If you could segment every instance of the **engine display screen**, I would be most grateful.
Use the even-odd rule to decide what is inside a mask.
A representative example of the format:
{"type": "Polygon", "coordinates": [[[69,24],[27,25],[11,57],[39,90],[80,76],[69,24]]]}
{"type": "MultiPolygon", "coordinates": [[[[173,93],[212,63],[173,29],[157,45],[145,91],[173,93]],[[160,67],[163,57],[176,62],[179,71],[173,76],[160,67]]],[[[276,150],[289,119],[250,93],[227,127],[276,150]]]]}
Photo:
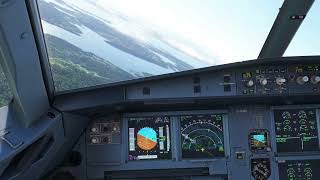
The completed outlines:
{"type": "Polygon", "coordinates": [[[291,109],[287,110],[274,110],[275,128],[276,138],[277,152],[298,152],[319,151],[319,144],[317,122],[316,113],[316,109],[291,109]]]}
{"type": "Polygon", "coordinates": [[[223,120],[223,114],[211,114],[209,115],[193,115],[181,116],[180,122],[181,126],[181,140],[182,158],[204,158],[223,157],[225,156],[224,143],[224,138],[223,127],[224,129],[223,120]]]}
{"type": "Polygon", "coordinates": [[[279,179],[284,180],[316,180],[320,179],[320,160],[289,160],[291,161],[286,161],[278,164],[279,170],[279,179]]]}
{"type": "Polygon", "coordinates": [[[129,118],[128,125],[128,133],[129,151],[128,160],[137,160],[160,159],[171,159],[171,151],[170,128],[170,118],[166,116],[162,116],[160,117],[143,117],[129,118]]]}

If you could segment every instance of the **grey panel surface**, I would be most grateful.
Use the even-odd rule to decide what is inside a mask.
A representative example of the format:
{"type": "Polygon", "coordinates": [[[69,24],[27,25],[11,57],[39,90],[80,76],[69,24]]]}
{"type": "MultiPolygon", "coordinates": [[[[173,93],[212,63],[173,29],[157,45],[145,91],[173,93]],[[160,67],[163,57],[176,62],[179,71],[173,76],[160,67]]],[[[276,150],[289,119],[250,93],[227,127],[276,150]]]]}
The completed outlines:
{"type": "Polygon", "coordinates": [[[74,93],[70,96],[64,95],[57,96],[53,105],[57,108],[57,109],[65,111],[70,111],[87,108],[93,106],[100,106],[109,104],[122,102],[125,98],[124,88],[122,87],[113,87],[107,90],[101,89],[96,90],[94,93],[90,92],[80,93],[74,93]],[[66,102],[67,99],[67,104],[66,102]]]}
{"type": "Polygon", "coordinates": [[[126,98],[130,100],[137,99],[143,99],[166,98],[196,97],[217,96],[226,96],[235,95],[236,91],[235,76],[233,72],[229,71],[222,71],[218,72],[212,73],[207,73],[203,74],[177,78],[173,79],[154,82],[143,83],[134,85],[128,86],[126,90],[126,98]],[[230,75],[230,87],[231,87],[230,91],[224,92],[224,75],[230,75]],[[150,88],[150,95],[144,95],[143,90],[144,86],[150,88]],[[201,86],[201,92],[197,93],[194,92],[194,86],[201,86]],[[200,78],[200,83],[194,83],[194,78],[200,78]]]}

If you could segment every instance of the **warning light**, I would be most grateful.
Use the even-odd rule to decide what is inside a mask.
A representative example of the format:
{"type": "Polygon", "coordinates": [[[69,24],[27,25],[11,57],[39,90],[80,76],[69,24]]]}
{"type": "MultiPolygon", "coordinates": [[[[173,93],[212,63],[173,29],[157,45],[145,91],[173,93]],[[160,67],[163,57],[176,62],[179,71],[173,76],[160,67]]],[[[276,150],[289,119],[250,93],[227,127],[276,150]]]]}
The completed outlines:
{"type": "Polygon", "coordinates": [[[300,20],[304,19],[306,15],[293,15],[289,17],[291,18],[289,19],[294,20],[300,20]]]}

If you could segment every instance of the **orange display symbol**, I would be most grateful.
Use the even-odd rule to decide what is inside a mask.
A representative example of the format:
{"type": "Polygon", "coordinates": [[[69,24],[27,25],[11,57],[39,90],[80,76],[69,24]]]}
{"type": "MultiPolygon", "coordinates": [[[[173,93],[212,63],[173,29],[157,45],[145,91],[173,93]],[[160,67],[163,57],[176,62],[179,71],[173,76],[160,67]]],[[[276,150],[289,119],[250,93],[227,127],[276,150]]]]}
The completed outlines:
{"type": "Polygon", "coordinates": [[[137,145],[143,150],[150,150],[154,148],[157,144],[157,142],[152,141],[152,140],[145,137],[139,134],[137,134],[137,145]]]}

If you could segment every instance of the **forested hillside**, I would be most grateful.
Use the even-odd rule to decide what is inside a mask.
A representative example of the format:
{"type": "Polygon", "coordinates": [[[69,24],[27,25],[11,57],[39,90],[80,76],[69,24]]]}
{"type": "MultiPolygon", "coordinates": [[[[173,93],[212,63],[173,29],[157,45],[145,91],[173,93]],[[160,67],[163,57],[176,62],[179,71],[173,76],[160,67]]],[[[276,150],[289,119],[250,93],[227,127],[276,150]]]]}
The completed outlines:
{"type": "Polygon", "coordinates": [[[133,78],[133,76],[92,53],[82,51],[81,49],[57,37],[46,34],[45,35],[52,72],[55,84],[56,90],[59,91],[74,89],[102,84],[106,84],[123,80],[128,80],[133,78]]]}

